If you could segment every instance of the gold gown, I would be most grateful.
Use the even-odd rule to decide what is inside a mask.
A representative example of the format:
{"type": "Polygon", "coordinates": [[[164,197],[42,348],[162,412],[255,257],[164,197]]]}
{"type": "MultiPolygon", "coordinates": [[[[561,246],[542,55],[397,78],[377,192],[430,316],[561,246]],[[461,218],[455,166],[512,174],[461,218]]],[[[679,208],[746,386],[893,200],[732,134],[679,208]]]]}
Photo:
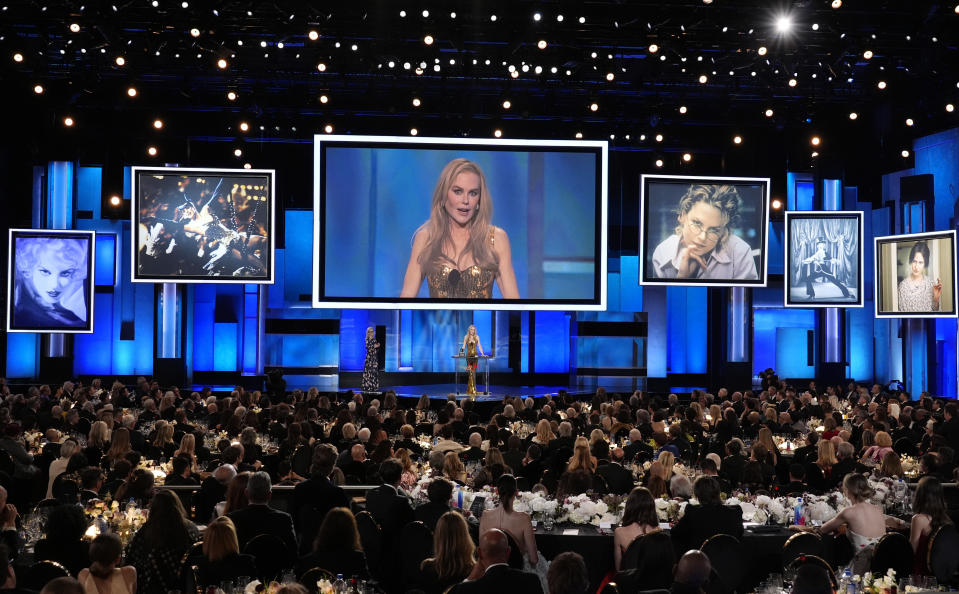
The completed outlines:
{"type": "MultiPolygon", "coordinates": [[[[430,298],[463,299],[491,299],[493,284],[498,272],[497,268],[485,268],[475,265],[459,270],[456,263],[446,257],[443,262],[435,263],[433,269],[426,273],[429,288],[430,298]]],[[[494,246],[494,240],[495,228],[491,228],[489,232],[489,245],[492,250],[494,246]]]]}
{"type": "Polygon", "coordinates": [[[478,361],[477,350],[477,341],[467,338],[466,343],[466,358],[468,378],[467,379],[467,395],[474,396],[477,394],[476,387],[476,373],[478,361]]]}

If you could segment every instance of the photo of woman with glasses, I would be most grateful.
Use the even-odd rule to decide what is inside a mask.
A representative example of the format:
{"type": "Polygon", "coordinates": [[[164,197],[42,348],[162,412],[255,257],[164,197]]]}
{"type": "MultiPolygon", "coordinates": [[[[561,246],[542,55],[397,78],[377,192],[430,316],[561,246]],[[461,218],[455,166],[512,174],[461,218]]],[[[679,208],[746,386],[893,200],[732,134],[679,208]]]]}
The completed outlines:
{"type": "Polygon", "coordinates": [[[652,268],[647,274],[655,278],[675,279],[759,280],[759,276],[752,248],[747,242],[730,230],[738,224],[743,204],[743,200],[736,186],[721,184],[692,184],[682,197],[676,211],[677,224],[673,233],[658,244],[652,255],[652,268]]]}

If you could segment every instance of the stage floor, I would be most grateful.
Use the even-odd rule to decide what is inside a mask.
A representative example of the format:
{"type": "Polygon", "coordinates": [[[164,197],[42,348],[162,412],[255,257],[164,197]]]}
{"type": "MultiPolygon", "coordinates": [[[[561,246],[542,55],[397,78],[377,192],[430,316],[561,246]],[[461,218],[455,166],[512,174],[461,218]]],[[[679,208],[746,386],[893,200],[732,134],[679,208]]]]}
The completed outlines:
{"type": "MultiPolygon", "coordinates": [[[[565,390],[574,397],[590,397],[595,393],[595,389],[560,386],[522,386],[490,385],[486,393],[481,392],[487,388],[481,384],[476,398],[478,402],[501,401],[505,395],[539,398],[556,394],[560,390],[565,390]]],[[[458,394],[454,383],[438,384],[381,386],[375,397],[380,397],[385,390],[394,390],[399,398],[418,398],[423,394],[434,400],[446,400],[450,394],[457,394],[457,400],[465,397],[465,384],[460,384],[458,394]]],[[[289,381],[291,377],[287,377],[287,390],[301,389],[305,391],[312,387],[328,392],[344,392],[350,388],[357,392],[357,388],[342,387],[331,383],[317,384],[316,382],[302,385],[289,381]]],[[[213,392],[217,394],[227,394],[235,388],[231,385],[212,385],[213,392]]],[[[193,389],[198,391],[206,386],[194,385],[193,389]]]]}

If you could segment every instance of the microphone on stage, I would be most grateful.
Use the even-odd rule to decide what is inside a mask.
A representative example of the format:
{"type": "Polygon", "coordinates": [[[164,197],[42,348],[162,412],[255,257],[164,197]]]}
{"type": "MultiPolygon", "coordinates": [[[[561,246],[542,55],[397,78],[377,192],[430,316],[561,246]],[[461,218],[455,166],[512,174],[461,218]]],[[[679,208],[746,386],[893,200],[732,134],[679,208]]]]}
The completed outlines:
{"type": "Polygon", "coordinates": [[[454,294],[457,287],[461,279],[461,275],[459,271],[454,269],[449,272],[448,277],[448,281],[450,289],[450,295],[454,294]]]}

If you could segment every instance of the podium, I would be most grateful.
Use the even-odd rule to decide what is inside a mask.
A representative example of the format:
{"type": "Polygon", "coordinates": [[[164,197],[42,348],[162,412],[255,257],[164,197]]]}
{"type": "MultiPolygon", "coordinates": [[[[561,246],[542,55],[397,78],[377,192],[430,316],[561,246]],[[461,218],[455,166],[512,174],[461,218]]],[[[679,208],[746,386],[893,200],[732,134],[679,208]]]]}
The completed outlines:
{"type": "MultiPolygon", "coordinates": [[[[459,361],[456,361],[455,366],[455,392],[457,396],[460,395],[459,382],[460,372],[459,361]]],[[[489,365],[487,364],[484,371],[485,377],[484,385],[486,389],[482,392],[477,392],[485,395],[489,395],[489,365]]],[[[451,357],[455,360],[465,360],[469,358],[464,354],[456,354],[451,357]]],[[[475,357],[478,360],[489,359],[492,357],[488,355],[479,355],[475,357]]],[[[477,367],[479,367],[479,360],[477,363],[477,367]]]]}

